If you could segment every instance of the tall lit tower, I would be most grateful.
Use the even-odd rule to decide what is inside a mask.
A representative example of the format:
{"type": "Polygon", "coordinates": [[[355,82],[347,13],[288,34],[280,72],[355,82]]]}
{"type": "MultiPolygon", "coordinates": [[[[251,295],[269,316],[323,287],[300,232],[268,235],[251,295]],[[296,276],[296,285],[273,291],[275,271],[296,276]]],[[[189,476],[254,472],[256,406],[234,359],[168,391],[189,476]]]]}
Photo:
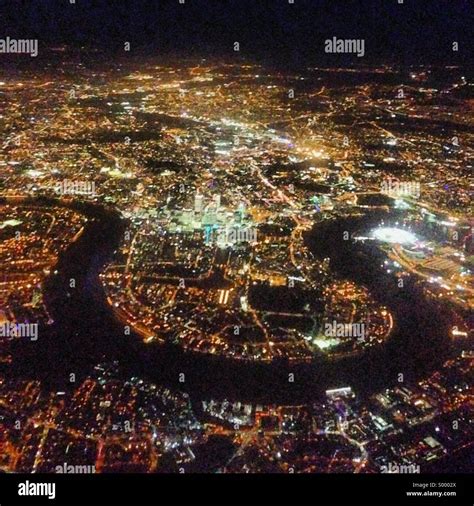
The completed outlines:
{"type": "Polygon", "coordinates": [[[204,198],[202,194],[196,193],[195,197],[194,206],[194,210],[197,215],[200,215],[202,212],[203,208],[203,204],[204,198]]]}
{"type": "Polygon", "coordinates": [[[220,208],[221,202],[221,196],[220,194],[216,194],[213,199],[216,206],[216,212],[218,212],[220,208]]]}
{"type": "Polygon", "coordinates": [[[238,209],[238,213],[239,211],[241,221],[243,221],[245,219],[246,215],[246,207],[244,202],[240,202],[238,209]]]}

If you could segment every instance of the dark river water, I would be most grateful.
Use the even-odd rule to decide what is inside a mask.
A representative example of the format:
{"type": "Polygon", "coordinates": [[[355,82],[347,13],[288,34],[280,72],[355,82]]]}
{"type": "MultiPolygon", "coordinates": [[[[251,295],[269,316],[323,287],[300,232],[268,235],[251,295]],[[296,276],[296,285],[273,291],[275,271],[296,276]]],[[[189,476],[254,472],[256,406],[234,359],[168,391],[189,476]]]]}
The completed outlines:
{"type": "Polygon", "coordinates": [[[311,365],[290,366],[286,361],[270,364],[254,364],[187,352],[174,345],[144,345],[137,335],[126,336],[107,304],[98,276],[102,268],[111,258],[127,226],[116,212],[96,206],[79,204],[74,207],[91,218],[82,237],[61,255],[57,268],[58,274],[50,277],[45,285],[46,301],[55,322],[48,329],[40,329],[40,337],[37,342],[17,341],[13,350],[14,361],[7,373],[17,376],[39,378],[51,389],[65,389],[73,387],[68,382],[70,373],[76,373],[76,385],[86,376],[94,365],[101,361],[118,361],[122,377],[138,376],[154,382],[188,392],[193,400],[229,398],[243,401],[297,404],[319,399],[327,388],[351,385],[363,396],[395,382],[400,371],[409,379],[425,375],[444,360],[449,352],[447,333],[450,315],[425,298],[417,285],[408,285],[401,292],[393,280],[380,269],[379,252],[372,246],[360,246],[340,240],[343,230],[356,230],[377,221],[378,217],[327,222],[308,233],[307,242],[317,256],[330,256],[332,269],[342,277],[350,278],[369,287],[374,296],[394,313],[396,326],[390,340],[384,345],[358,357],[331,361],[318,359],[311,365]],[[69,288],[70,277],[76,279],[76,288],[69,288]],[[287,376],[292,371],[296,380],[290,384],[287,376]],[[185,384],[178,381],[180,372],[185,374],[185,384]]]}

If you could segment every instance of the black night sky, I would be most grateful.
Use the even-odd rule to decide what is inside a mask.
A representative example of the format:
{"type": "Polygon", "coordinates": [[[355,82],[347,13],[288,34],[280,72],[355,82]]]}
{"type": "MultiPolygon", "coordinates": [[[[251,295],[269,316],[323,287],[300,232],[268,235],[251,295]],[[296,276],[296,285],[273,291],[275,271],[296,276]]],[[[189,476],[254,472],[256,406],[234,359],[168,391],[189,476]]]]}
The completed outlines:
{"type": "Polygon", "coordinates": [[[400,5],[398,0],[295,0],[292,5],[288,0],[187,0],[181,5],[178,0],[76,0],[74,5],[68,0],[9,0],[0,4],[0,37],[37,38],[41,47],[57,44],[66,44],[72,47],[85,47],[112,52],[121,52],[125,41],[130,41],[132,51],[149,55],[170,54],[208,56],[234,56],[233,43],[239,41],[241,55],[246,58],[274,60],[290,64],[304,64],[325,62],[324,40],[332,37],[365,39],[366,56],[355,63],[378,61],[409,63],[469,63],[473,56],[472,29],[474,22],[474,3],[470,0],[404,0],[400,5]],[[452,41],[459,42],[459,52],[452,52],[452,41]]]}

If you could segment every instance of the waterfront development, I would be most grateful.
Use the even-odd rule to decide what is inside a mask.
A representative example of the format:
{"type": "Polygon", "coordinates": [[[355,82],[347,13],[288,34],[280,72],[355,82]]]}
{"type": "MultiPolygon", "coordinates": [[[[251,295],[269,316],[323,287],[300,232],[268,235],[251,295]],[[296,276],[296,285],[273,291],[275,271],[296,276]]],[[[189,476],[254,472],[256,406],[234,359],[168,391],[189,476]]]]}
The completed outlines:
{"type": "Polygon", "coordinates": [[[467,472],[466,455],[472,448],[473,277],[474,247],[472,231],[473,87],[462,66],[353,66],[349,68],[306,67],[292,71],[243,61],[188,59],[176,64],[144,58],[98,65],[94,58],[79,67],[65,56],[53,80],[50,69],[13,71],[0,82],[3,143],[0,159],[0,469],[9,472],[113,472],[334,473],[437,472],[449,466],[454,472],[467,472]]]}

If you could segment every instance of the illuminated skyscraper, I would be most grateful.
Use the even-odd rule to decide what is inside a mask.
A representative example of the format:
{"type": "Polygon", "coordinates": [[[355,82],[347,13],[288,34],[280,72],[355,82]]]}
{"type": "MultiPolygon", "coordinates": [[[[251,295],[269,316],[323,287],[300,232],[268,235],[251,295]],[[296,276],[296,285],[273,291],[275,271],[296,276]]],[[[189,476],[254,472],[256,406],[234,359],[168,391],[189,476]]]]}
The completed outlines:
{"type": "Polygon", "coordinates": [[[240,214],[240,219],[243,220],[245,219],[246,215],[246,207],[244,202],[240,202],[238,209],[238,211],[240,214]]]}
{"type": "Polygon", "coordinates": [[[202,213],[203,208],[203,204],[204,198],[202,194],[196,193],[195,197],[194,208],[195,213],[199,215],[202,213]]]}

